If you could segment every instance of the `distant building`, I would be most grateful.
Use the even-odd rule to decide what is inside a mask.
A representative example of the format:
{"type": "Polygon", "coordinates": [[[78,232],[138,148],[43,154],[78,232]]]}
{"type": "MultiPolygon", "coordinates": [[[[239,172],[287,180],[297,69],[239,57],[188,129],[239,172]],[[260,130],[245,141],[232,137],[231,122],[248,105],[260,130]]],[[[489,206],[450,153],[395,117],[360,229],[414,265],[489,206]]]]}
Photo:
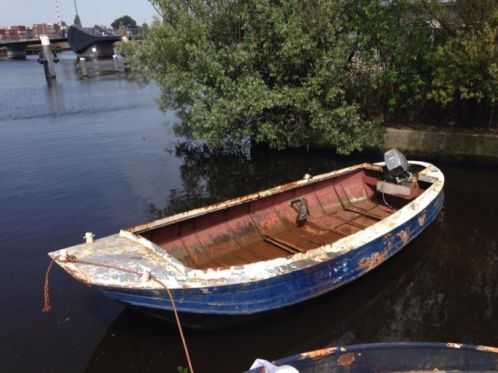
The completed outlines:
{"type": "Polygon", "coordinates": [[[53,36],[57,34],[55,29],[54,24],[49,24],[43,23],[41,24],[33,24],[32,29],[32,34],[33,38],[37,39],[40,35],[44,35],[53,36]]]}
{"type": "Polygon", "coordinates": [[[67,28],[64,22],[62,26],[57,23],[42,23],[40,24],[33,24],[32,28],[20,25],[17,25],[5,27],[0,27],[0,40],[14,40],[33,39],[38,39],[42,35],[47,35],[50,37],[64,37],[66,34],[67,28]]]}
{"type": "Polygon", "coordinates": [[[0,28],[0,39],[3,40],[20,40],[27,39],[31,37],[30,29],[25,26],[19,25],[14,25],[16,26],[11,26],[0,28]]]}
{"type": "Polygon", "coordinates": [[[123,36],[128,36],[128,37],[133,35],[133,33],[129,30],[125,28],[119,28],[115,30],[111,28],[106,29],[108,30],[112,33],[116,35],[123,36]]]}

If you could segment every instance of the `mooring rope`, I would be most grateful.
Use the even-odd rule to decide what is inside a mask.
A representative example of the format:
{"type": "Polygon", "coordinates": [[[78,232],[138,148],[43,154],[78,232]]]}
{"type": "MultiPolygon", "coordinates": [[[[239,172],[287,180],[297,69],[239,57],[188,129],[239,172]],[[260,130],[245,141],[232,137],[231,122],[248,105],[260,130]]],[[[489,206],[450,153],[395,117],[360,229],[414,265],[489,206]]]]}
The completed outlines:
{"type": "Polygon", "coordinates": [[[185,337],[184,336],[179,317],[173,297],[173,296],[170,290],[165,284],[152,274],[151,273],[150,278],[164,288],[168,294],[169,298],[170,298],[176,322],[182,342],[184,349],[187,361],[189,366],[190,372],[194,373],[185,337]]]}
{"type": "MultiPolygon", "coordinates": [[[[187,344],[176,307],[172,292],[165,284],[150,272],[149,278],[164,288],[171,302],[173,311],[186,357],[190,372],[194,373],[194,372],[187,344]]],[[[74,255],[68,255],[66,260],[63,262],[69,262],[97,266],[133,274],[139,276],[143,276],[140,272],[112,265],[90,261],[77,259],[74,255]]],[[[49,285],[49,274],[54,263],[61,256],[55,256],[50,262],[46,271],[44,285],[44,305],[41,312],[48,312],[51,310],[52,306],[50,302],[49,285]]]]}
{"type": "Polygon", "coordinates": [[[49,286],[49,274],[53,265],[55,261],[55,260],[59,258],[59,256],[54,256],[56,257],[52,258],[49,264],[45,274],[44,287],[44,305],[42,309],[42,312],[46,313],[50,311],[52,307],[50,303],[49,286]]]}

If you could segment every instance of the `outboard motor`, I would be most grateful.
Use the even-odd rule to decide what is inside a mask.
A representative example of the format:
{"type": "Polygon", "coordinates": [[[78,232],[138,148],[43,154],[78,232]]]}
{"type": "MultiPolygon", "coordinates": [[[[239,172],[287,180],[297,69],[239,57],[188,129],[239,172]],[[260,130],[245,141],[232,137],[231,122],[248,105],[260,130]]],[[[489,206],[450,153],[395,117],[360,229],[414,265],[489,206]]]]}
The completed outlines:
{"type": "Polygon", "coordinates": [[[385,164],[384,169],[384,177],[386,181],[398,184],[406,185],[411,182],[412,174],[408,170],[409,167],[406,158],[403,153],[396,149],[391,149],[384,153],[384,160],[385,164]]]}

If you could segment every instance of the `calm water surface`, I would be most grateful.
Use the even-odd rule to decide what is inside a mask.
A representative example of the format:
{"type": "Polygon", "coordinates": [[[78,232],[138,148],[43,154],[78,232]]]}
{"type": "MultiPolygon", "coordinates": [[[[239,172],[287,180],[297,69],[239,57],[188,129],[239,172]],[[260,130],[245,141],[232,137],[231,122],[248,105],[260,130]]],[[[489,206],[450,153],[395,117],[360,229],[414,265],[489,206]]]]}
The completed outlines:
{"type": "MultiPolygon", "coordinates": [[[[79,80],[73,73],[73,55],[64,53],[57,67],[57,83],[47,86],[40,66],[32,56],[26,61],[0,61],[0,355],[3,371],[64,372],[150,371],[175,372],[178,365],[186,365],[175,327],[128,310],[100,295],[96,290],[77,283],[60,269],[54,267],[51,280],[53,310],[47,314],[41,313],[43,277],[48,264],[47,251],[82,242],[84,231],[93,231],[99,237],[116,232],[119,228],[167,214],[181,211],[299,178],[305,173],[315,174],[359,162],[323,153],[284,152],[254,152],[250,156],[211,154],[177,146],[180,140],[171,133],[174,113],[160,114],[154,106],[158,91],[153,85],[142,88],[124,79],[79,80]]],[[[498,345],[498,173],[496,168],[438,163],[447,177],[445,206],[436,222],[401,253],[365,277],[337,291],[273,317],[240,327],[213,332],[187,330],[186,334],[194,365],[198,372],[235,372],[248,368],[256,356],[272,359],[329,345],[388,341],[446,341],[498,345]]]]}

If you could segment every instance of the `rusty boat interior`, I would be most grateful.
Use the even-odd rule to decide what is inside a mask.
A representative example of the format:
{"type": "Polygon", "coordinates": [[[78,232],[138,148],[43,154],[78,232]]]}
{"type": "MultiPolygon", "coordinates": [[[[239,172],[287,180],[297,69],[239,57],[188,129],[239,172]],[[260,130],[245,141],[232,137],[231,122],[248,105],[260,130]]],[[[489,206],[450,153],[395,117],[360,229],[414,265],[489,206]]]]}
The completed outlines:
{"type": "Polygon", "coordinates": [[[431,183],[419,180],[415,169],[410,185],[401,187],[385,181],[382,166],[367,163],[339,171],[312,177],[279,186],[264,192],[246,196],[196,210],[195,214],[186,213],[180,218],[164,222],[158,221],[126,229],[149,240],[188,267],[196,269],[221,268],[252,263],[282,257],[287,257],[329,244],[362,230],[389,216],[419,196],[431,183]]]}

